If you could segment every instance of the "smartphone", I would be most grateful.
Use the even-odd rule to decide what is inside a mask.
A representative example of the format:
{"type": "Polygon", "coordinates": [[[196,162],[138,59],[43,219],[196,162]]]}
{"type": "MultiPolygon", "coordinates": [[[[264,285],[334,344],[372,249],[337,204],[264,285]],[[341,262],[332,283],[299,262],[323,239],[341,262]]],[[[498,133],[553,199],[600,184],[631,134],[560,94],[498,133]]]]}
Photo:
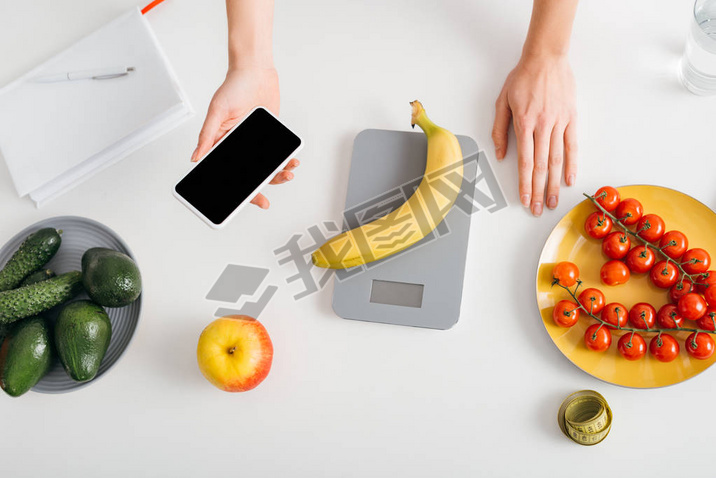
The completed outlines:
{"type": "Polygon", "coordinates": [[[288,162],[302,147],[302,140],[282,123],[271,113],[263,107],[257,107],[223,136],[203,158],[174,187],[175,197],[210,226],[217,229],[222,227],[246,205],[288,162]]]}

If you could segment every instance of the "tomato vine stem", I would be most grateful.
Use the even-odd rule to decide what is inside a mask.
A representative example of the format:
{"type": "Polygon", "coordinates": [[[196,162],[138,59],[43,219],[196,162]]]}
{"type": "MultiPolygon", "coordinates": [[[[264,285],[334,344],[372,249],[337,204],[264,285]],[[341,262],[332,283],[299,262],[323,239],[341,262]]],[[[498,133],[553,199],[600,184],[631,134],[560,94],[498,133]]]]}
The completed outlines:
{"type": "Polygon", "coordinates": [[[685,277],[692,283],[692,287],[699,285],[705,286],[708,284],[702,283],[697,283],[694,279],[694,277],[702,276],[703,273],[689,274],[684,270],[680,262],[678,262],[669,256],[657,245],[653,244],[640,236],[635,232],[630,229],[617,218],[603,207],[599,203],[594,196],[583,193],[599,210],[612,219],[613,223],[617,225],[626,233],[632,236],[646,247],[650,247],[651,248],[663,257],[666,262],[671,262],[678,268],[680,277],[678,282],[682,284],[685,277]]]}
{"type": "Polygon", "coordinates": [[[579,301],[576,294],[577,290],[582,283],[582,281],[578,280],[574,291],[558,282],[555,284],[566,290],[580,309],[590,317],[598,321],[601,325],[618,330],[631,332],[652,333],[657,333],[660,335],[664,332],[691,332],[700,333],[715,334],[716,332],[703,329],[683,327],[669,328],[648,328],[644,329],[631,327],[624,327],[612,324],[602,319],[586,309],[579,301]]]}

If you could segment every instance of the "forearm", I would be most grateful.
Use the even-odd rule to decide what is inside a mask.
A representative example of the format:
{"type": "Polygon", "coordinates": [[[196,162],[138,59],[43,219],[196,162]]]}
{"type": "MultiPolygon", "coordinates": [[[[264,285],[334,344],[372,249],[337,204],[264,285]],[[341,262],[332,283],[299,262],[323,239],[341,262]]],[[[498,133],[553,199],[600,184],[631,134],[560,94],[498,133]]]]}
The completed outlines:
{"type": "Polygon", "coordinates": [[[227,14],[229,30],[229,69],[248,67],[273,68],[272,39],[273,11],[274,0],[226,0],[227,14]]]}
{"type": "Polygon", "coordinates": [[[523,57],[546,56],[565,56],[568,52],[572,26],[577,6],[578,0],[534,0],[532,15],[529,29],[523,49],[523,57]]]}

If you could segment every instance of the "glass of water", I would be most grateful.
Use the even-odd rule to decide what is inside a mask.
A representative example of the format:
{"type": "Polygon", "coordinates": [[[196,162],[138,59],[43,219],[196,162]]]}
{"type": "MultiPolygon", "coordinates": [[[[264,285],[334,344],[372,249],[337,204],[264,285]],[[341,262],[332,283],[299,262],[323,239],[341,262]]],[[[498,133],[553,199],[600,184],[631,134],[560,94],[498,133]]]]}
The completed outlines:
{"type": "Polygon", "coordinates": [[[696,0],[694,7],[693,17],[690,23],[690,30],[684,54],[681,60],[679,71],[681,80],[685,87],[695,94],[700,95],[716,95],[716,0],[696,0]]]}

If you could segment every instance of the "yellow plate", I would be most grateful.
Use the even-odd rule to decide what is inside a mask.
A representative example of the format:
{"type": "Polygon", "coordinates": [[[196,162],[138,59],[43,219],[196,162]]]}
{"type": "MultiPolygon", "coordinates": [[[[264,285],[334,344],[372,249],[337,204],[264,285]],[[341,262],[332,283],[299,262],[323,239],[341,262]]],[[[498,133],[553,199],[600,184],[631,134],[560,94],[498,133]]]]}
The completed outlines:
{"type": "MultiPolygon", "coordinates": [[[[557,286],[551,288],[551,270],[558,261],[571,261],[578,266],[583,284],[580,289],[591,287],[599,288],[606,296],[606,303],[619,302],[630,308],[638,302],[648,302],[658,309],[668,302],[668,290],[658,288],[652,284],[647,274],[633,274],[627,283],[619,286],[606,286],[600,282],[600,268],[609,259],[601,252],[601,241],[589,237],[584,230],[585,219],[597,208],[587,198],[566,214],[554,228],[547,240],[540,257],[536,281],[537,301],[545,328],[555,344],[566,357],[579,368],[597,378],[613,384],[638,388],[660,387],[678,383],[700,373],[716,361],[716,354],[706,360],[693,359],[686,353],[684,341],[690,332],[680,332],[675,334],[680,346],[680,354],[673,362],[661,363],[649,354],[648,345],[655,333],[646,334],[647,355],[638,361],[628,361],[618,353],[617,344],[620,335],[627,332],[612,331],[612,344],[606,352],[594,352],[587,349],[584,343],[584,334],[587,327],[596,321],[582,315],[576,325],[570,328],[557,327],[552,318],[553,306],[561,299],[571,299],[568,293],[557,286]]],[[[667,231],[676,229],[682,231],[689,239],[689,248],[700,247],[716,255],[716,213],[702,203],[678,191],[657,186],[639,185],[618,188],[622,199],[631,197],[641,201],[645,213],[659,214],[665,222],[667,231]]],[[[686,321],[691,327],[694,322],[686,321]]]]}

